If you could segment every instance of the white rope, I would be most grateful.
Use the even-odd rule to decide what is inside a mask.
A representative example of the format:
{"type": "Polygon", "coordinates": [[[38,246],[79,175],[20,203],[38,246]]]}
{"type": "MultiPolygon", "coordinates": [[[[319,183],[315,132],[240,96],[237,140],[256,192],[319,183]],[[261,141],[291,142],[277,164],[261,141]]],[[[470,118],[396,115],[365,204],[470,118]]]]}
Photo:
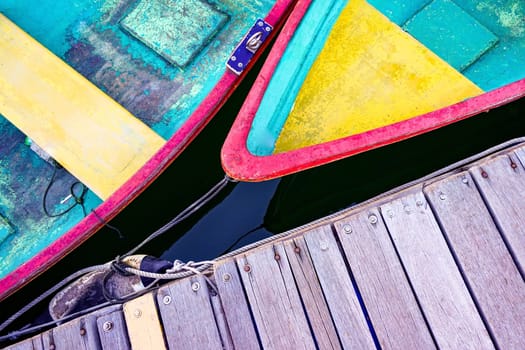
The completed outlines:
{"type": "Polygon", "coordinates": [[[218,295],[218,290],[214,283],[204,272],[215,265],[217,261],[208,260],[197,262],[192,261],[184,262],[178,259],[173,262],[173,268],[167,269],[165,273],[157,273],[145,271],[131,267],[123,266],[123,269],[127,272],[134,274],[138,276],[158,280],[174,280],[196,275],[201,275],[218,295]]]}

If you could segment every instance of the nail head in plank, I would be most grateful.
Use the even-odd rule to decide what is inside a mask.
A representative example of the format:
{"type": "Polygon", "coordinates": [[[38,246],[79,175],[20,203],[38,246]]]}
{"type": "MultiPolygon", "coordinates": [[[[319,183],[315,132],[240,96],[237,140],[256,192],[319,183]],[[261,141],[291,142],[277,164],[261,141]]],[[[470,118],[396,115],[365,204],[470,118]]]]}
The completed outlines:
{"type": "Polygon", "coordinates": [[[375,345],[357,296],[344,260],[334,237],[330,226],[322,226],[305,233],[304,237],[328,305],[342,344],[343,348],[368,349],[375,349],[375,345]]]}
{"type": "Polygon", "coordinates": [[[98,333],[96,322],[96,317],[90,314],[85,317],[79,318],[58,326],[42,334],[44,349],[80,349],[90,350],[95,349],[102,349],[98,333]]]}
{"type": "MultiPolygon", "coordinates": [[[[461,348],[484,349],[490,349],[494,348],[491,340],[444,238],[422,192],[418,190],[405,193],[403,197],[394,200],[381,206],[382,216],[390,233],[418,300],[439,348],[454,349],[461,348]]],[[[446,194],[439,193],[438,197],[446,199],[446,194]]]]}
{"type": "Polygon", "coordinates": [[[137,298],[125,303],[123,307],[123,311],[127,326],[132,349],[157,349],[161,350],[166,348],[163,335],[163,332],[157,311],[157,307],[155,301],[155,296],[151,293],[147,293],[137,298]]]}
{"type": "Polygon", "coordinates": [[[229,259],[216,266],[214,275],[225,315],[232,339],[233,344],[235,349],[260,349],[260,347],[252,320],[249,308],[235,261],[233,259],[229,259]]]}
{"type": "Polygon", "coordinates": [[[194,276],[170,284],[160,289],[157,294],[157,302],[166,337],[167,344],[170,349],[193,349],[201,347],[205,344],[207,348],[214,349],[221,349],[223,345],[215,321],[215,317],[210,300],[209,290],[206,280],[201,276],[194,276]]]}
{"type": "Polygon", "coordinates": [[[261,340],[263,348],[268,349],[316,349],[312,336],[284,249],[280,242],[272,246],[268,245],[257,249],[250,253],[237,258],[237,262],[242,280],[261,340]]]}
{"type": "MultiPolygon", "coordinates": [[[[469,174],[466,172],[451,176],[444,180],[434,183],[426,188],[425,192],[445,233],[452,247],[459,264],[482,313],[500,349],[510,349],[525,348],[525,284],[483,200],[469,174]],[[446,201],[439,198],[440,192],[446,194],[446,201]]],[[[508,166],[508,162],[503,162],[502,166],[508,166]]]]}
{"type": "Polygon", "coordinates": [[[383,349],[436,349],[435,345],[427,325],[387,231],[380,214],[375,208],[366,208],[358,213],[342,220],[335,222],[335,227],[346,257],[377,335],[380,344],[383,349]]]}
{"type": "Polygon", "coordinates": [[[507,155],[502,155],[471,168],[470,173],[474,178],[479,189],[493,215],[495,220],[511,250],[517,262],[519,268],[525,279],[525,169],[518,158],[516,153],[510,153],[507,155]]]}
{"type": "Polygon", "coordinates": [[[285,251],[293,273],[297,287],[300,292],[303,303],[319,349],[341,349],[341,345],[325,299],[310,256],[304,238],[299,237],[284,242],[285,251]]]}
{"type": "Polygon", "coordinates": [[[122,312],[119,307],[119,309],[109,312],[105,312],[100,315],[96,315],[96,322],[102,348],[114,350],[123,349],[130,349],[130,345],[127,332],[126,326],[122,312]]]}

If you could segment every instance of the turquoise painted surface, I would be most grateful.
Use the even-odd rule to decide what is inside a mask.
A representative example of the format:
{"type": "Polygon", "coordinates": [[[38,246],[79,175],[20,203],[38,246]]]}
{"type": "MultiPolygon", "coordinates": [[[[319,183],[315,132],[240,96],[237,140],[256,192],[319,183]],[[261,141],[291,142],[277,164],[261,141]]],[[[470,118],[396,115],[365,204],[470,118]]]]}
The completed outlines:
{"type": "Polygon", "coordinates": [[[5,0],[0,3],[0,11],[84,75],[166,139],[180,128],[214,86],[223,74],[226,60],[233,49],[257,18],[266,14],[273,5],[273,1],[243,1],[227,0],[215,2],[200,0],[190,0],[197,7],[209,7],[211,3],[217,10],[229,16],[229,21],[221,26],[220,32],[215,35],[213,42],[198,52],[192,62],[183,69],[173,65],[150,48],[123,29],[120,23],[134,8],[144,2],[164,2],[160,0],[131,1],[127,0],[79,0],[69,1],[5,0]]]}
{"type": "Polygon", "coordinates": [[[368,0],[368,3],[373,6],[386,16],[393,22],[401,26],[416,13],[433,0],[368,0]]]}
{"type": "Polygon", "coordinates": [[[428,45],[432,50],[484,90],[489,91],[521,79],[525,78],[525,66],[524,62],[525,52],[525,2],[521,0],[455,0],[411,1],[404,5],[396,4],[402,0],[370,0],[369,2],[398,25],[402,26],[417,39],[428,45]],[[435,28],[431,33],[428,29],[439,22],[442,28],[441,32],[435,28]],[[412,23],[409,23],[421,14],[424,15],[412,23]],[[496,43],[492,35],[498,39],[496,43]]]}
{"type": "Polygon", "coordinates": [[[196,5],[194,0],[180,0],[171,2],[161,1],[140,1],[134,9],[120,21],[121,26],[127,30],[134,36],[170,62],[182,68],[188,64],[223,26],[229,19],[228,14],[206,2],[201,2],[196,5]],[[151,25],[152,21],[155,25],[151,25]]]}
{"type": "MultiPolygon", "coordinates": [[[[0,147],[0,211],[4,227],[9,226],[9,232],[0,243],[0,278],[22,264],[31,256],[37,253],[59,237],[84,217],[81,206],[77,205],[66,215],[55,218],[50,218],[45,215],[43,209],[43,203],[44,193],[51,180],[53,169],[51,165],[40,158],[28,147],[24,144],[25,136],[4,119],[0,117],[0,129],[2,133],[2,143],[0,147]]],[[[77,180],[69,175],[65,170],[61,169],[57,171],[54,181],[49,190],[46,203],[46,207],[50,213],[59,213],[75,203],[73,198],[61,203],[70,193],[70,186],[77,180]]],[[[100,199],[88,191],[85,197],[84,207],[88,213],[101,203],[100,199]]]]}
{"type": "Polygon", "coordinates": [[[446,61],[458,71],[462,71],[479,59],[484,53],[492,48],[498,41],[497,37],[474,18],[459,7],[454,2],[446,0],[433,1],[418,12],[403,25],[403,29],[415,37],[424,45],[446,61]]]}
{"type": "MultiPolygon", "coordinates": [[[[162,4],[162,0],[1,0],[0,11],[19,26],[78,71],[166,139],[172,136],[195,110],[224,73],[228,56],[257,18],[263,17],[275,3],[269,0],[255,1],[224,0],[220,1],[184,0],[185,5],[194,4],[197,15],[199,9],[212,9],[228,16],[216,29],[193,43],[202,46],[193,50],[192,60],[182,68],[172,64],[123,28],[120,22],[142,2],[162,4]]],[[[53,172],[52,166],[38,157],[24,143],[24,136],[0,115],[0,129],[2,133],[2,142],[0,146],[0,215],[5,222],[0,223],[0,270],[0,279],[71,228],[84,217],[82,208],[78,205],[66,215],[56,218],[47,217],[42,208],[43,197],[53,172]]],[[[53,213],[59,212],[73,203],[71,198],[60,204],[69,194],[71,185],[78,180],[62,169],[58,171],[47,198],[47,209],[53,213]]],[[[89,190],[85,198],[85,209],[88,213],[102,202],[89,190]]]]}
{"type": "MultiPolygon", "coordinates": [[[[489,91],[521,79],[525,78],[525,0],[488,0],[484,1],[468,0],[415,0],[411,1],[395,0],[371,0],[367,1],[390,19],[423,43],[439,56],[484,90],[489,91]]],[[[291,41],[266,91],[250,131],[247,144],[249,151],[258,156],[270,155],[294,102],[295,97],[310,67],[322,48],[333,23],[347,1],[330,1],[314,0],[309,11],[291,41]]]]}
{"type": "Polygon", "coordinates": [[[256,115],[247,140],[247,147],[250,152],[261,156],[271,154],[278,136],[294,103],[295,97],[328,36],[333,25],[347,2],[346,0],[313,1],[304,18],[298,27],[273,75],[256,115]]]}

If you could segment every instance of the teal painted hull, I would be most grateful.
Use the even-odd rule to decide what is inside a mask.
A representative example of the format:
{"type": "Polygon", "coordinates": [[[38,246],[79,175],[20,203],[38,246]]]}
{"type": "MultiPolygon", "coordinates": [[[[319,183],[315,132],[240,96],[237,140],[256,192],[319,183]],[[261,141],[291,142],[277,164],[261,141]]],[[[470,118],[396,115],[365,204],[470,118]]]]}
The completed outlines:
{"type": "Polygon", "coordinates": [[[391,0],[332,0],[328,1],[310,0],[296,6],[272,50],[225,141],[221,154],[223,168],[230,177],[243,181],[264,181],[315,167],[433,130],[502,105],[525,95],[525,3],[520,0],[417,0],[413,1],[391,0]],[[387,24],[401,41],[393,43],[383,30],[387,24]],[[470,85],[472,91],[453,94],[460,90],[452,81],[470,85]],[[344,13],[353,20],[338,28],[337,23],[344,13]],[[430,62],[435,59],[435,67],[421,68],[419,62],[430,62]],[[409,46],[397,46],[403,42],[410,43],[414,51],[404,50],[409,46]],[[436,80],[427,79],[442,76],[442,82],[435,84],[436,80]],[[335,43],[332,37],[349,40],[335,43]],[[365,7],[371,11],[360,13],[365,7]],[[356,81],[353,85],[344,81],[356,81]]]}
{"type": "MultiPolygon", "coordinates": [[[[490,91],[525,78],[525,21],[525,3],[517,0],[502,0],[481,2],[474,0],[427,0],[409,1],[372,0],[368,1],[392,21],[402,28],[485,91],[490,91]]],[[[321,50],[338,16],[349,0],[334,0],[332,1],[314,1],[294,35],[270,82],[252,125],[247,141],[249,151],[255,155],[264,156],[272,154],[275,143],[294,104],[297,94],[311,67],[321,50]]]]}
{"type": "Polygon", "coordinates": [[[105,202],[89,190],[82,194],[82,187],[66,169],[55,169],[32,150],[27,144],[26,136],[0,115],[0,129],[3,143],[0,147],[0,286],[0,300],[54,263],[93,233],[121,210],[164,170],[205,125],[229,95],[242,77],[227,70],[226,63],[231,53],[258,18],[265,18],[276,28],[280,25],[293,1],[184,0],[178,1],[81,0],[65,1],[4,0],[0,4],[0,12],[110,96],[167,141],[166,146],[142,168],[140,172],[105,202]],[[71,208],[66,214],[50,217],[71,208]],[[75,203],[75,196],[79,198],[82,203],[75,203]]]}

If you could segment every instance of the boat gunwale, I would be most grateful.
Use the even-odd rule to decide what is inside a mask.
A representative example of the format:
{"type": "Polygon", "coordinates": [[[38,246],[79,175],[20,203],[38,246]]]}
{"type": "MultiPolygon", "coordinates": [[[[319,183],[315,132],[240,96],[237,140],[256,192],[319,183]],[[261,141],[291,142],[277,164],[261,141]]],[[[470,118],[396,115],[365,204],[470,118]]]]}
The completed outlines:
{"type": "Polygon", "coordinates": [[[119,213],[148,187],[185,149],[214,116],[222,106],[233,93],[261,55],[284,23],[285,19],[291,12],[297,0],[277,0],[263,19],[274,28],[267,39],[256,52],[242,73],[238,75],[227,68],[224,61],[224,73],[210,92],[188,119],[140,169],[118,189],[96,208],[80,221],[51,244],[27,261],[0,279],[0,302],[5,299],[55,264],[64,256],[79,246],[119,213]]]}
{"type": "Polygon", "coordinates": [[[436,110],[378,128],[331,141],[274,154],[262,156],[255,155],[248,150],[247,141],[251,126],[269,83],[295,31],[305,14],[312,0],[306,0],[297,4],[294,11],[289,17],[259,73],[226,138],[221,151],[221,164],[227,175],[239,181],[254,182],[270,180],[319,166],[431,131],[504,105],[525,96],[525,78],[508,84],[501,87],[436,110]]]}

